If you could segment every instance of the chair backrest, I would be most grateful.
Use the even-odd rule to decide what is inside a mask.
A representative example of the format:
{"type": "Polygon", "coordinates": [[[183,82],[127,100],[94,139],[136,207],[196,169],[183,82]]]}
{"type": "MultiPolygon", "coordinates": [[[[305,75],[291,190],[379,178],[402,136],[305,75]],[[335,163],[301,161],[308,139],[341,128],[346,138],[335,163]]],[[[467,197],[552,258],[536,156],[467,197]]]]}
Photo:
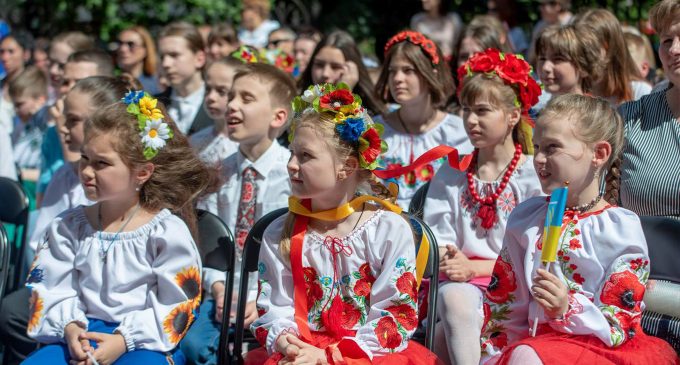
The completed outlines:
{"type": "Polygon", "coordinates": [[[428,182],[418,188],[411,200],[408,208],[409,214],[420,219],[423,219],[424,207],[425,201],[427,194],[429,188],[430,182],[428,182]]]}
{"type": "MultiPolygon", "coordinates": [[[[198,232],[199,238],[198,247],[202,260],[203,266],[226,272],[225,281],[225,291],[223,307],[223,313],[230,313],[231,309],[231,301],[233,289],[233,274],[235,258],[235,242],[232,233],[224,222],[217,216],[207,211],[197,209],[198,227],[198,232]]],[[[219,365],[226,365],[231,357],[228,351],[228,340],[229,320],[223,320],[221,326],[217,359],[219,365]]]]}
{"type": "Polygon", "coordinates": [[[0,288],[0,303],[4,297],[8,276],[9,276],[10,252],[10,242],[7,234],[3,226],[0,221],[0,288]]]}
{"type": "Polygon", "coordinates": [[[10,246],[10,262],[13,263],[11,270],[12,272],[7,274],[10,281],[7,285],[7,290],[12,291],[17,288],[25,277],[24,268],[25,245],[27,237],[27,232],[29,209],[29,201],[28,197],[20,183],[5,177],[0,177],[0,221],[10,224],[15,225],[14,238],[14,242],[10,246]]]}
{"type": "Polygon", "coordinates": [[[429,244],[429,249],[426,266],[423,275],[423,279],[430,279],[428,291],[428,303],[427,310],[428,316],[427,325],[425,329],[425,345],[431,352],[434,347],[434,342],[436,315],[436,309],[438,290],[439,264],[439,255],[437,239],[428,225],[424,223],[421,219],[411,215],[409,219],[415,235],[416,249],[416,256],[420,251],[422,242],[421,238],[424,233],[429,244]]]}
{"type": "Polygon", "coordinates": [[[245,311],[247,296],[249,273],[257,271],[259,260],[259,252],[264,232],[269,225],[277,218],[288,212],[288,208],[281,208],[270,212],[259,219],[252,227],[245,241],[244,245],[241,265],[242,273],[240,279],[237,308],[236,313],[236,326],[234,338],[234,361],[240,364],[243,360],[241,352],[243,343],[245,311]]]}
{"type": "Polygon", "coordinates": [[[680,257],[680,220],[665,217],[645,216],[641,216],[640,218],[647,243],[649,252],[651,272],[650,273],[650,279],[663,280],[680,283],[680,265],[678,265],[678,257],[680,257]]]}

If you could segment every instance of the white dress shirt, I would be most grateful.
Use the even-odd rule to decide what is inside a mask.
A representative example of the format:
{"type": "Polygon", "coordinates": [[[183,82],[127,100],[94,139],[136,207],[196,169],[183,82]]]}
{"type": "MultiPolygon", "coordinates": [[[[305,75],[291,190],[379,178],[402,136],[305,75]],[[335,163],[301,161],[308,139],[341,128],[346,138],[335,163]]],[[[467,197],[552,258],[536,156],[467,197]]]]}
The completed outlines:
{"type": "Polygon", "coordinates": [[[194,92],[185,97],[179,97],[174,89],[171,92],[171,102],[168,108],[168,114],[175,122],[180,130],[185,134],[188,132],[196,116],[203,104],[205,93],[205,87],[203,83],[201,83],[200,87],[194,92]]]}

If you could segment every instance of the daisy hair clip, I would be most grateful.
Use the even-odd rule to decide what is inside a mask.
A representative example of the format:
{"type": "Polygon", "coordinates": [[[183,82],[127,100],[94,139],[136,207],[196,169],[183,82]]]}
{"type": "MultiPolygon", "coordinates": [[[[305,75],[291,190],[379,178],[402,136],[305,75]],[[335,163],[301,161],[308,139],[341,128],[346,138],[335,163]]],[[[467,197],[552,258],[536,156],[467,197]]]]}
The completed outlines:
{"type": "Polygon", "coordinates": [[[128,91],[122,100],[127,106],[127,112],[136,116],[140,133],[141,141],[144,146],[143,156],[148,160],[153,159],[165,145],[167,140],[173,138],[173,131],[164,120],[162,111],[157,108],[158,101],[147,93],[141,90],[137,91],[128,91]]]}
{"type": "MultiPolygon", "coordinates": [[[[311,86],[300,96],[296,96],[292,103],[293,110],[296,114],[296,118],[307,113],[331,114],[335,123],[335,130],[343,141],[356,147],[359,152],[359,163],[361,167],[370,170],[374,170],[379,167],[379,156],[387,151],[387,144],[381,137],[385,128],[380,124],[373,122],[362,105],[361,97],[352,93],[348,85],[343,83],[333,84],[326,83],[311,86]]],[[[294,135],[295,122],[292,124],[290,138],[294,135]]]]}

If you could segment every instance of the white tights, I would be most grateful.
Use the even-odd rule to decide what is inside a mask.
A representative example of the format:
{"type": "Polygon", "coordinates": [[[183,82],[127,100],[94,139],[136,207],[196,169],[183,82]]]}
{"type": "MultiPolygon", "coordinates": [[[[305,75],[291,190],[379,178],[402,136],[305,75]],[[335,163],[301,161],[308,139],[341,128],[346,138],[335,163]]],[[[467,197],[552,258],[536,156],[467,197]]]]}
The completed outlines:
{"type": "Polygon", "coordinates": [[[478,365],[480,360],[480,335],[483,322],[483,314],[482,307],[483,293],[481,289],[469,283],[453,282],[446,282],[439,287],[437,309],[439,321],[436,327],[435,346],[434,351],[444,363],[455,365],[478,365]]]}

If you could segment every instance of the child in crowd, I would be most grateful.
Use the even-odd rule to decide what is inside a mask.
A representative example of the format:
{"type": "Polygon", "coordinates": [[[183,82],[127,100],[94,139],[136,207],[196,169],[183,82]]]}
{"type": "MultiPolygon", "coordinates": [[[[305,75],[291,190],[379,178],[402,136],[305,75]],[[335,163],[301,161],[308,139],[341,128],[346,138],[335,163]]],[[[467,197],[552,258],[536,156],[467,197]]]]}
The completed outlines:
{"type": "Polygon", "coordinates": [[[216,163],[220,162],[237,151],[238,144],[229,139],[226,126],[228,94],[231,89],[235,73],[239,71],[243,64],[240,60],[230,57],[224,57],[209,63],[205,70],[206,85],[204,107],[208,115],[214,122],[214,126],[206,128],[190,136],[190,144],[198,153],[200,159],[208,163],[216,163]]]}
{"type": "Polygon", "coordinates": [[[587,94],[591,93],[593,86],[604,70],[597,37],[589,27],[580,27],[570,24],[561,26],[552,26],[545,29],[540,33],[536,43],[537,69],[539,78],[544,86],[544,93],[534,111],[540,111],[551,97],[568,93],[587,94]]]}
{"type": "MultiPolygon", "coordinates": [[[[221,170],[224,184],[216,196],[210,196],[199,206],[218,215],[234,233],[237,245],[237,255],[234,282],[239,284],[241,268],[241,255],[247,234],[255,221],[270,211],[286,206],[290,188],[286,166],[291,153],[275,140],[287,126],[291,113],[291,102],[296,93],[294,81],[287,74],[273,66],[259,63],[252,63],[243,66],[234,76],[233,86],[229,92],[227,126],[229,138],[238,144],[238,151],[223,160],[221,170]]],[[[207,297],[201,305],[200,314],[181,347],[189,360],[199,364],[215,362],[221,323],[224,319],[229,321],[232,313],[222,313],[225,290],[224,279],[226,274],[210,268],[205,268],[203,282],[207,297]]],[[[249,325],[258,315],[255,306],[257,280],[252,276],[248,293],[245,325],[249,325]]],[[[238,287],[236,283],[232,307],[235,312],[238,287]]]]}
{"type": "Polygon", "coordinates": [[[320,41],[315,48],[308,65],[298,82],[299,89],[304,90],[315,84],[328,83],[337,84],[341,82],[346,84],[361,97],[364,106],[372,116],[384,113],[385,107],[381,100],[374,93],[374,86],[367,69],[363,62],[361,54],[352,36],[343,31],[334,31],[320,41]]]}
{"type": "MultiPolygon", "coordinates": [[[[37,182],[41,163],[41,146],[43,134],[47,127],[48,111],[46,107],[47,95],[47,78],[41,70],[35,67],[28,67],[11,81],[9,87],[9,93],[17,116],[21,123],[14,128],[12,137],[15,162],[21,170],[22,179],[32,184],[37,182]]],[[[30,194],[34,195],[35,189],[30,189],[30,194]]]]}
{"type": "Polygon", "coordinates": [[[640,73],[640,76],[645,80],[649,80],[650,72],[654,73],[656,62],[651,45],[648,39],[641,35],[628,32],[624,32],[624,38],[628,50],[632,58],[640,73]]]}
{"type": "Polygon", "coordinates": [[[180,131],[186,135],[190,135],[214,124],[202,106],[205,94],[205,87],[201,72],[206,62],[206,54],[203,40],[197,28],[190,24],[183,22],[175,22],[165,27],[160,34],[158,40],[163,76],[167,78],[170,85],[163,93],[158,95],[160,101],[168,106],[168,114],[177,124],[180,131]]]}
{"type": "Polygon", "coordinates": [[[90,357],[102,364],[165,364],[172,360],[176,365],[185,363],[176,347],[193,321],[201,296],[200,257],[193,238],[196,226],[196,218],[192,200],[217,182],[213,172],[195,158],[185,138],[152,97],[140,91],[130,91],[122,100],[98,110],[86,123],[79,173],[86,197],[97,203],[87,207],[80,206],[66,211],[53,221],[40,245],[26,285],[32,289],[30,318],[27,333],[40,342],[48,343],[26,359],[23,364],[46,364],[91,363],[90,357]]]}
{"type": "Polygon", "coordinates": [[[294,42],[296,38],[296,33],[291,29],[287,27],[281,27],[269,33],[268,38],[267,48],[271,50],[277,49],[288,55],[293,55],[294,51],[294,42]]]}
{"type": "Polygon", "coordinates": [[[424,208],[424,221],[432,228],[440,246],[440,285],[437,312],[440,321],[437,328],[435,352],[446,364],[478,364],[480,354],[479,339],[471,334],[480,333],[482,326],[482,298],[491,277],[492,269],[502,245],[507,220],[514,208],[522,201],[542,193],[532,160],[531,121],[528,112],[542,91],[530,75],[531,66],[513,54],[503,54],[493,48],[472,57],[461,68],[458,81],[463,85],[460,96],[464,112],[465,129],[475,149],[467,171],[460,171],[445,165],[440,168],[430,184],[424,208]],[[507,72],[512,66],[522,71],[510,78],[507,72]]]}
{"type": "Polygon", "coordinates": [[[298,31],[297,36],[294,42],[293,51],[293,55],[297,64],[301,75],[305,71],[308,66],[315,48],[322,38],[322,34],[317,30],[313,28],[304,28],[298,31]]]}
{"type": "MultiPolygon", "coordinates": [[[[440,51],[432,41],[420,33],[412,31],[399,32],[385,44],[385,66],[382,70],[376,86],[376,94],[381,96],[384,102],[399,104],[400,108],[375,120],[385,124],[384,138],[390,148],[383,157],[387,169],[411,164],[426,151],[443,144],[455,147],[462,153],[471,152],[472,147],[464,129],[463,122],[459,117],[447,113],[442,110],[454,91],[452,77],[440,51]]],[[[439,159],[406,174],[398,179],[399,189],[398,204],[403,208],[407,208],[412,197],[420,186],[431,180],[434,174],[443,163],[443,159],[439,159]]]]}
{"type": "Polygon", "coordinates": [[[207,46],[209,58],[214,61],[216,61],[228,56],[237,49],[238,49],[240,44],[237,36],[236,31],[232,25],[228,23],[223,23],[213,26],[208,36],[207,46]]]}
{"type": "Polygon", "coordinates": [[[574,23],[577,27],[589,27],[598,38],[599,44],[598,48],[605,51],[599,53],[605,69],[593,86],[593,94],[607,99],[615,106],[629,100],[637,100],[641,97],[650,93],[653,87],[642,78],[626,46],[621,25],[615,15],[606,9],[588,9],[576,16],[574,23]]]}
{"type": "Polygon", "coordinates": [[[438,359],[422,346],[409,340],[417,327],[417,286],[414,238],[409,222],[397,214],[402,210],[390,202],[368,195],[361,196],[362,191],[385,191],[371,173],[379,164],[377,160],[386,147],[380,136],[382,128],[371,120],[356,94],[351,93],[347,85],[315,85],[294,101],[297,114],[290,147],[292,155],[288,165],[293,195],[289,208],[291,212],[277,219],[265,230],[260,251],[258,310],[260,316],[250,328],[263,347],[247,355],[246,364],[263,363],[262,354],[266,364],[320,364],[365,363],[436,364],[438,359]],[[374,201],[384,206],[374,205],[367,201],[374,201]]]}
{"type": "Polygon", "coordinates": [[[541,252],[548,200],[544,197],[534,197],[519,205],[512,214],[508,222],[503,247],[493,270],[492,280],[486,292],[484,305],[485,323],[482,334],[483,361],[499,364],[571,364],[575,363],[658,364],[678,364],[677,354],[662,340],[645,334],[640,325],[644,305],[642,301],[649,272],[649,256],[644,234],[638,217],[633,212],[614,206],[618,196],[620,154],[624,140],[622,119],[606,100],[573,94],[554,97],[542,112],[536,124],[534,139],[535,147],[534,164],[544,193],[549,194],[568,183],[567,207],[563,218],[557,253],[557,261],[548,272],[542,268],[541,252]],[[601,181],[604,177],[606,184],[605,195],[601,195],[601,181]],[[537,327],[536,337],[529,337],[533,326],[537,327]]]}

